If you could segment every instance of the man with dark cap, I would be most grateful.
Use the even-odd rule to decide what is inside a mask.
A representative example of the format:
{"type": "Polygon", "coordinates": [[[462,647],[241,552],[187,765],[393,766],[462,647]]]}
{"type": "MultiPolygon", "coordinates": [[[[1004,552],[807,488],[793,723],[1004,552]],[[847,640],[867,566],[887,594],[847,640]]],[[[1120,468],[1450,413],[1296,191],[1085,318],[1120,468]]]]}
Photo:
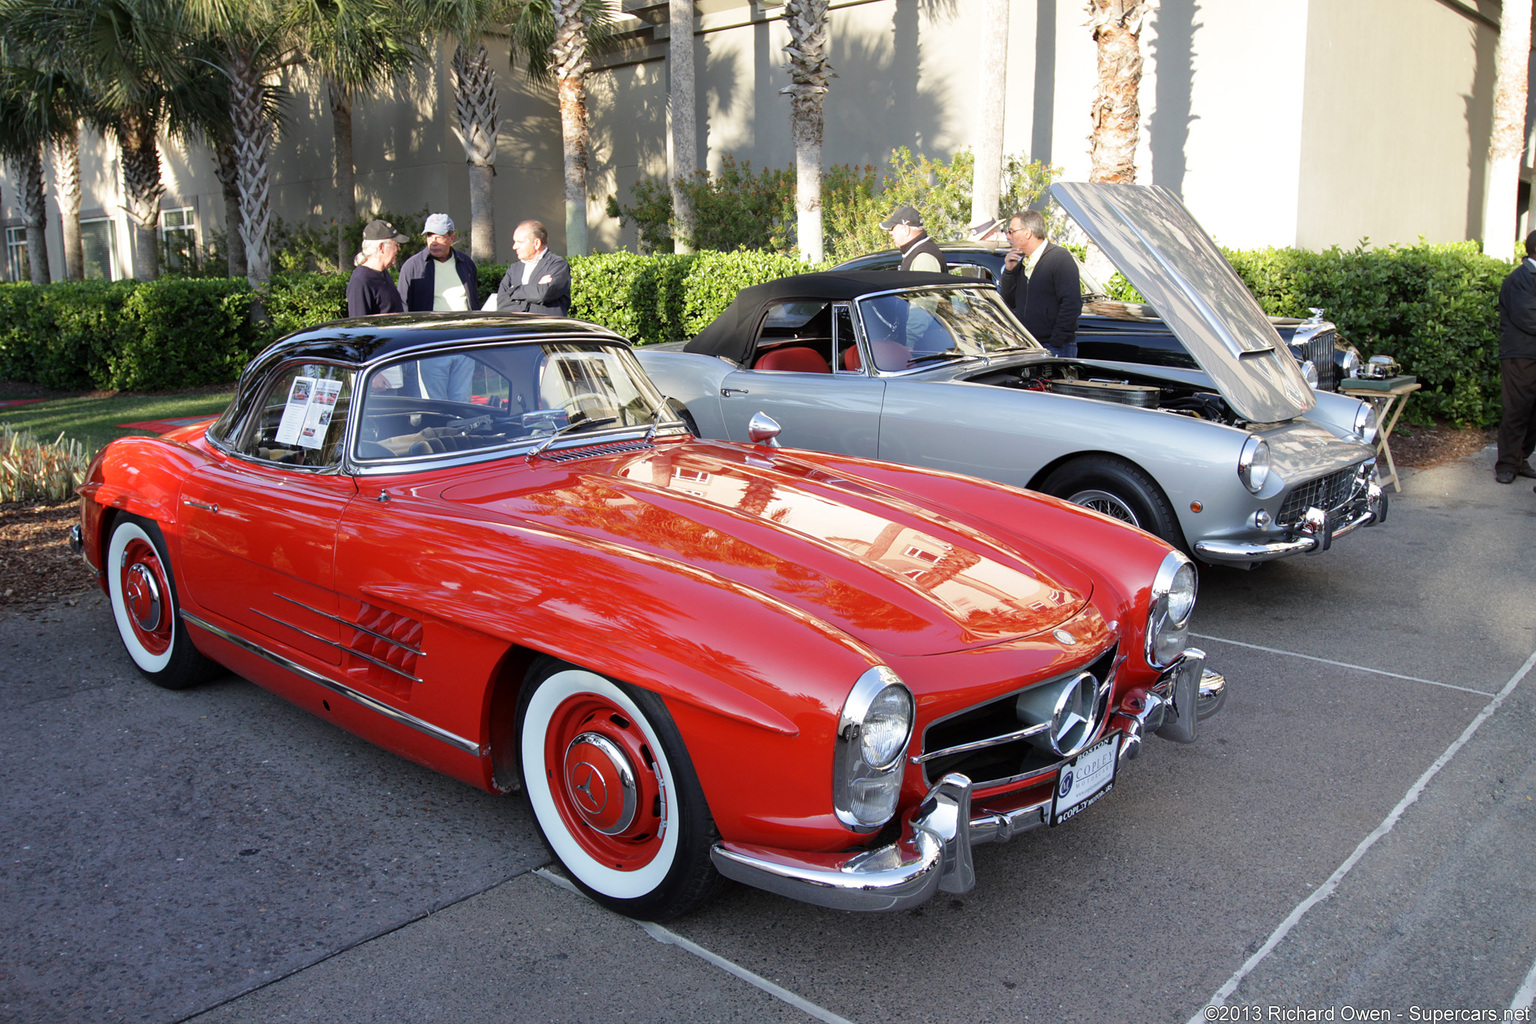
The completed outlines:
{"type": "Polygon", "coordinates": [[[901,251],[902,258],[899,270],[916,271],[948,272],[947,261],[936,243],[926,234],[920,214],[912,206],[898,206],[886,220],[881,222],[880,227],[890,233],[894,245],[901,251]]]}
{"type": "Polygon", "coordinates": [[[1501,373],[1502,413],[1497,435],[1496,482],[1510,485],[1517,477],[1536,478],[1536,471],[1528,461],[1536,446],[1536,231],[1525,238],[1526,257],[1504,280],[1499,293],[1500,335],[1499,354],[1501,373]]]}
{"type": "Polygon", "coordinates": [[[375,218],[365,226],[361,251],[354,256],[355,269],[349,281],[346,291],[349,317],[405,312],[405,307],[398,289],[387,271],[397,259],[401,244],[408,240],[407,236],[397,232],[391,223],[375,218]]]}

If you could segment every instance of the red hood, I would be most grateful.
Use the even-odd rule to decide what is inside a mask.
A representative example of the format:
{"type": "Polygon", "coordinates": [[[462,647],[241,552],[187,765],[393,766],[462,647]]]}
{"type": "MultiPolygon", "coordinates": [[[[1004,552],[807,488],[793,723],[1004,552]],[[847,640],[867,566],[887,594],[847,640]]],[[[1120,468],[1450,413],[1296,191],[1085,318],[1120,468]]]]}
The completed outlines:
{"type": "Polygon", "coordinates": [[[642,557],[676,560],[754,590],[841,631],[870,648],[901,656],[919,656],[984,646],[1048,632],[1078,613],[1093,593],[1090,578],[1051,559],[1049,573],[1027,553],[985,535],[916,499],[858,478],[834,474],[790,454],[697,442],[663,447],[630,457],[581,459],[561,465],[538,459],[525,474],[488,476],[448,487],[441,497],[452,502],[627,547],[642,557]]]}

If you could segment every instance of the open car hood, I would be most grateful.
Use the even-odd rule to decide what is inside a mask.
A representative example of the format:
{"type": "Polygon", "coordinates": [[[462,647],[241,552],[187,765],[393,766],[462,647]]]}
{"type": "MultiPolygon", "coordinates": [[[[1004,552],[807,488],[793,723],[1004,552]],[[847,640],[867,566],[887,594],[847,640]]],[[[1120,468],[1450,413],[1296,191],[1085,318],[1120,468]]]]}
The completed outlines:
{"type": "Polygon", "coordinates": [[[1162,187],[1074,182],[1051,185],[1050,194],[1089,235],[1128,280],[1159,313],[1234,410],[1245,419],[1260,423],[1283,422],[1303,415],[1315,405],[1315,396],[1271,322],[1228,262],[1176,195],[1162,187]]]}

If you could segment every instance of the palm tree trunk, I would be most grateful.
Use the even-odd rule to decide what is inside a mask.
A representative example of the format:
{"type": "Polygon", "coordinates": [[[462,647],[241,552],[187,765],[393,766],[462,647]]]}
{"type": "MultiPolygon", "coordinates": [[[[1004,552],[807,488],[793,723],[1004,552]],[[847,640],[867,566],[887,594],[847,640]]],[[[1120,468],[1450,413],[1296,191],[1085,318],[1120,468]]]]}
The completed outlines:
{"type": "Polygon", "coordinates": [[[1091,111],[1092,129],[1091,136],[1092,182],[1134,183],[1136,177],[1135,156],[1140,134],[1139,88],[1143,64],[1139,43],[1142,23],[1147,13],[1146,0],[1088,0],[1089,26],[1097,46],[1098,81],[1091,111]]]}
{"type": "Polygon", "coordinates": [[[802,261],[816,263],[823,259],[821,180],[822,173],[821,150],[824,131],[823,103],[833,71],[827,58],[827,22],[828,0],[787,0],[784,17],[792,39],[785,49],[790,58],[791,85],[781,91],[791,96],[791,131],[796,153],[797,243],[802,261]]]}
{"type": "Polygon", "coordinates": [[[78,125],[54,146],[56,171],[55,184],[59,204],[65,263],[66,278],[70,280],[82,280],[84,276],[83,247],[80,230],[81,187],[79,157],[79,143],[80,133],[78,125]]]}
{"type": "Polygon", "coordinates": [[[696,90],[694,62],[694,0],[670,0],[670,35],[668,65],[670,76],[671,147],[672,153],[671,194],[673,207],[672,230],[675,252],[691,253],[697,226],[691,197],[684,185],[692,183],[696,168],[696,90]]]}
{"type": "Polygon", "coordinates": [[[270,280],[269,230],[270,226],[269,155],[272,131],[263,111],[261,100],[261,75],[251,53],[239,47],[230,47],[229,60],[231,118],[234,129],[240,199],[240,229],[246,257],[246,276],[253,288],[264,288],[270,280]]]}
{"type": "Polygon", "coordinates": [[[493,185],[499,128],[499,109],[495,78],[486,49],[482,44],[467,50],[462,44],[456,46],[452,59],[457,124],[454,131],[464,149],[469,172],[470,210],[470,255],[477,262],[496,262],[494,193],[493,185]]]}
{"type": "Polygon", "coordinates": [[[1483,253],[1504,261],[1516,255],[1516,240],[1510,237],[1516,233],[1520,166],[1525,142],[1524,132],[1528,87],[1528,61],[1531,39],[1532,0],[1503,0],[1496,60],[1497,78],[1484,205],[1483,253]]]}
{"type": "Polygon", "coordinates": [[[352,255],[345,230],[357,221],[352,119],[353,101],[351,93],[332,79],[327,81],[332,118],[334,167],[333,174],[337,206],[337,268],[343,272],[349,272],[352,266],[352,255]]]}
{"type": "Polygon", "coordinates": [[[153,280],[159,277],[158,220],[160,198],[164,193],[154,119],[140,113],[133,113],[124,118],[119,134],[123,178],[133,240],[134,277],[140,280],[153,280]]]}
{"type": "Polygon", "coordinates": [[[586,102],[585,77],[590,69],[587,26],[582,9],[582,0],[555,0],[554,13],[556,29],[551,55],[557,82],[557,91],[562,127],[566,244],[568,255],[586,255],[588,251],[587,198],[587,181],[589,129],[586,102]]]}
{"type": "Polygon", "coordinates": [[[238,162],[233,142],[227,139],[220,139],[214,147],[216,162],[215,174],[220,183],[224,206],[227,259],[227,274],[231,279],[245,277],[247,273],[244,244],[241,229],[241,211],[238,162]]]}
{"type": "Polygon", "coordinates": [[[30,149],[25,156],[11,161],[12,172],[26,230],[28,259],[31,282],[35,285],[47,285],[51,279],[46,234],[46,210],[41,152],[40,147],[30,149]]]}
{"type": "Polygon", "coordinates": [[[980,78],[977,138],[973,175],[971,223],[999,215],[1003,154],[1009,13],[1007,0],[984,0],[983,48],[980,78]]]}

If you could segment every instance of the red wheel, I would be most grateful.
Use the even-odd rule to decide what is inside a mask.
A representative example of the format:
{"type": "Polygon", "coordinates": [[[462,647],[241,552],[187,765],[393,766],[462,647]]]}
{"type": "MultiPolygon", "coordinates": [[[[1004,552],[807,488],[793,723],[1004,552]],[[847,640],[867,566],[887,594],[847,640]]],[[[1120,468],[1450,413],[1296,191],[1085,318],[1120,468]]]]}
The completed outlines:
{"type": "Polygon", "coordinates": [[[631,916],[660,920],[687,912],[712,894],[719,880],[708,858],[715,834],[692,765],[663,703],[653,695],[564,664],[546,663],[531,675],[521,694],[518,731],[525,790],[547,844],[576,883],[599,903],[631,916]]]}
{"type": "Polygon", "coordinates": [[[182,628],[174,587],[159,528],[153,523],[126,515],[113,525],[106,563],[111,604],[121,640],[139,670],[153,682],[170,689],[182,689],[208,678],[214,667],[194,647],[182,628]]]}

